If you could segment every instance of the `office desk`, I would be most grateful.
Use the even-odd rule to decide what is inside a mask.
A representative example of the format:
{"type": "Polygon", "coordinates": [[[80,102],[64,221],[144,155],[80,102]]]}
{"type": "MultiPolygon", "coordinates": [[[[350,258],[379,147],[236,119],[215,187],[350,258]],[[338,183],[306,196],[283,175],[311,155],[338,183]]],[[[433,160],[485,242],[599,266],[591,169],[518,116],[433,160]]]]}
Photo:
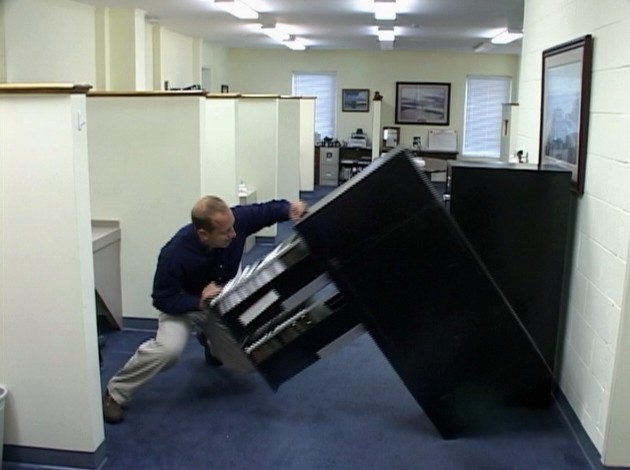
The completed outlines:
{"type": "Polygon", "coordinates": [[[424,149],[419,150],[414,150],[413,153],[421,158],[429,158],[445,160],[456,160],[458,156],[458,151],[447,151],[424,149]]]}
{"type": "Polygon", "coordinates": [[[119,221],[93,220],[92,225],[94,279],[97,301],[97,310],[104,314],[113,326],[121,330],[123,325],[122,310],[120,256],[120,244],[121,234],[119,221]]]}
{"type": "Polygon", "coordinates": [[[433,175],[437,173],[442,173],[447,174],[448,166],[447,160],[435,158],[417,158],[419,164],[421,169],[428,175],[430,180],[433,181],[433,175]]]}

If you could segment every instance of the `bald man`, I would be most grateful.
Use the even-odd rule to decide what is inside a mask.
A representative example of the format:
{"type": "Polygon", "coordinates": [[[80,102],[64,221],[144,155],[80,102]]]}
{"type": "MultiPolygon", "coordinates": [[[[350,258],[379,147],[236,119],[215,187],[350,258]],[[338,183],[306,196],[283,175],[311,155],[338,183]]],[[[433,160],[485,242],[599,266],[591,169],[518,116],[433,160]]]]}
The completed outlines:
{"type": "Polygon", "coordinates": [[[212,317],[206,306],[209,300],[220,293],[222,287],[237,274],[245,246],[246,238],[264,228],[283,221],[301,219],[307,206],[301,201],[291,203],[285,200],[275,200],[263,203],[229,207],[221,198],[214,196],[205,196],[195,203],[191,212],[191,223],[179,229],[160,251],[153,283],[153,306],[160,311],[156,336],[140,345],[136,352],[109,382],[103,398],[103,411],[105,422],[114,423],[122,422],[124,415],[123,406],[130,402],[137,390],[159,372],[175,364],[179,359],[195,325],[206,335],[199,336],[206,347],[206,358],[218,365],[223,363],[232,368],[244,372],[250,370],[252,366],[219,320],[212,317]],[[211,341],[206,344],[205,336],[211,341]]]}

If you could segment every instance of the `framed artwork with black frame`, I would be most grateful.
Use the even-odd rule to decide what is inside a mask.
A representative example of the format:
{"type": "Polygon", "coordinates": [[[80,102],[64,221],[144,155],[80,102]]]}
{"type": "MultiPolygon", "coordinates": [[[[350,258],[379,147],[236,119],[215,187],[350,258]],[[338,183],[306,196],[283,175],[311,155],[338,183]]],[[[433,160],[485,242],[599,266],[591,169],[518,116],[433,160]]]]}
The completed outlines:
{"type": "Polygon", "coordinates": [[[542,51],[542,90],[540,132],[539,167],[555,167],[572,171],[572,188],[581,196],[584,192],[584,184],[590,103],[592,68],[593,39],[590,34],[542,51]]]}
{"type": "Polygon", "coordinates": [[[342,89],[342,112],[369,112],[369,89],[342,89]]]}
{"type": "Polygon", "coordinates": [[[450,119],[450,97],[451,83],[425,82],[396,82],[396,99],[395,120],[396,124],[432,125],[432,126],[449,125],[450,119]]]}

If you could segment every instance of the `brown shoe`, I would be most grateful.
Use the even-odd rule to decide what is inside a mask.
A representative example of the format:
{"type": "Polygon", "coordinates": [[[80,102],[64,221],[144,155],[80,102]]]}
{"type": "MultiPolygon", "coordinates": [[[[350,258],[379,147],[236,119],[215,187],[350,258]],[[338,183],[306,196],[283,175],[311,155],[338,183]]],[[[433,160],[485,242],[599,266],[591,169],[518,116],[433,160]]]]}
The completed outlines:
{"type": "Polygon", "coordinates": [[[111,396],[107,390],[103,397],[103,415],[105,421],[112,424],[119,423],[123,420],[124,415],[124,411],[121,405],[118,404],[111,396]]]}

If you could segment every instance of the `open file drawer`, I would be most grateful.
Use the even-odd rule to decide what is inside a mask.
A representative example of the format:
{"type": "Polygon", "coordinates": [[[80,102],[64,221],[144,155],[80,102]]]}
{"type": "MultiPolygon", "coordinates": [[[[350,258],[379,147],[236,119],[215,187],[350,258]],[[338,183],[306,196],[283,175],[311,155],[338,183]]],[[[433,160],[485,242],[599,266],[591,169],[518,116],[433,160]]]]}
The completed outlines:
{"type": "Polygon", "coordinates": [[[345,338],[351,338],[363,328],[347,306],[345,300],[329,277],[309,254],[302,240],[294,236],[284,242],[265,258],[246,268],[241,275],[225,287],[222,293],[213,303],[213,308],[226,325],[245,353],[273,389],[316,361],[336,343],[343,342],[345,338]]]}

